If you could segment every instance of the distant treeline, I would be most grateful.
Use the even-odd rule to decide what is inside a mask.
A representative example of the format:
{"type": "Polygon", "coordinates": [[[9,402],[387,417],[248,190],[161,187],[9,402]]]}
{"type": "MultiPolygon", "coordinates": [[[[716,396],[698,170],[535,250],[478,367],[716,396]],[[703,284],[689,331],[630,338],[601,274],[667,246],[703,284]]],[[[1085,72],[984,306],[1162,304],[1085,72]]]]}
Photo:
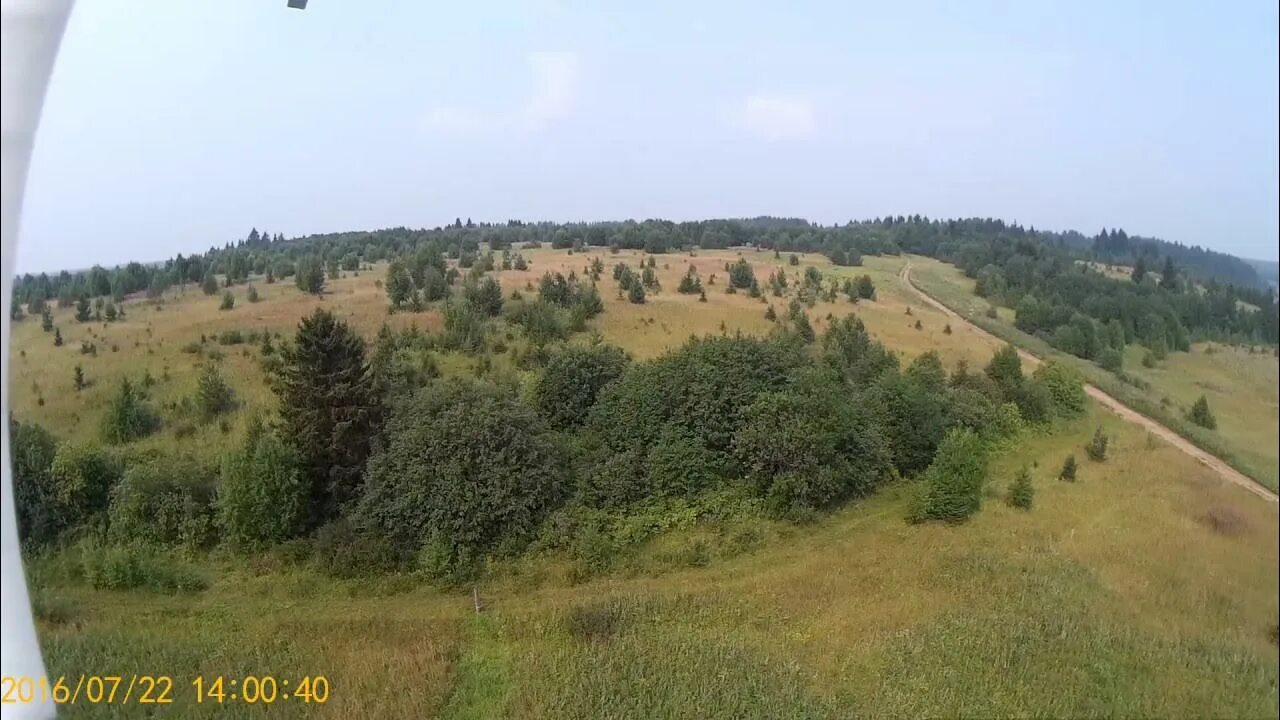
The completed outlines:
{"type": "Polygon", "coordinates": [[[253,230],[246,239],[200,255],[176,257],[156,266],[133,263],[111,270],[95,267],[85,272],[20,276],[14,286],[15,308],[23,303],[33,315],[54,298],[62,308],[88,297],[112,296],[117,300],[137,292],[157,297],[174,285],[200,282],[208,293],[216,292],[218,275],[227,284],[245,281],[253,274],[265,276],[267,282],[293,276],[304,290],[319,292],[327,269],[329,276],[383,259],[433,256],[457,258],[468,268],[483,244],[492,250],[548,244],[554,248],[605,246],[665,253],[691,246],[713,249],[752,244],[774,250],[823,253],[839,265],[860,265],[862,255],[916,253],[950,261],[979,281],[979,293],[1019,310],[1019,326],[1074,354],[1110,365],[1116,358],[1108,353],[1136,340],[1156,349],[1180,350],[1196,338],[1275,344],[1279,338],[1275,295],[1244,260],[1208,250],[1130,236],[1121,230],[1105,230],[1091,239],[1075,232],[1043,232],[992,219],[933,220],[917,216],[882,218],[827,227],[796,219],[765,218],[684,222],[649,220],[641,222],[476,224],[469,220],[434,229],[401,228],[316,235],[289,239],[253,230]],[[1132,266],[1130,282],[1107,277],[1077,259],[1132,266]]]}

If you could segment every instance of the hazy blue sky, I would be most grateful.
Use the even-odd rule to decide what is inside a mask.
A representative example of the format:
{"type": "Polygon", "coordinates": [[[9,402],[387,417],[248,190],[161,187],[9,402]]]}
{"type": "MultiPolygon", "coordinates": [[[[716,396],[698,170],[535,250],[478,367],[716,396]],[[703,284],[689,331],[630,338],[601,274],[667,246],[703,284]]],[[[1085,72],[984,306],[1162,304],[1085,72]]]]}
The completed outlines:
{"type": "Polygon", "coordinates": [[[1040,227],[1094,232],[1102,225],[1271,260],[1277,255],[1277,12],[1275,2],[981,2],[897,3],[603,2],[459,3],[312,0],[307,11],[288,10],[284,0],[80,0],[70,22],[50,89],[32,168],[18,266],[30,271],[162,258],[243,237],[251,226],[287,235],[399,225],[434,226],[451,220],[697,218],[767,214],[801,216],[826,223],[891,213],[1001,217],[1040,227]]]}

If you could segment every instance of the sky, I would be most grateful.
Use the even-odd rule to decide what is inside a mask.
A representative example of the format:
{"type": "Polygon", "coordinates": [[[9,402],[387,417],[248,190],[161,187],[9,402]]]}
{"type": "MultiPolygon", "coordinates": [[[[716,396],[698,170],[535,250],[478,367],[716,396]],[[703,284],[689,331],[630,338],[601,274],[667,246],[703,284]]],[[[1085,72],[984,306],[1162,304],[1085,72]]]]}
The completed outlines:
{"type": "Polygon", "coordinates": [[[439,3],[404,0],[311,0],[306,11],[287,9],[285,0],[79,0],[69,23],[47,97],[32,163],[17,262],[21,272],[162,259],[243,238],[251,228],[289,235],[398,226],[435,227],[459,217],[491,221],[799,216],[827,224],[890,214],[999,217],[1040,228],[1094,233],[1102,226],[1274,261],[1280,234],[1276,3],[1272,2],[848,2],[815,3],[562,1],[439,3]]]}

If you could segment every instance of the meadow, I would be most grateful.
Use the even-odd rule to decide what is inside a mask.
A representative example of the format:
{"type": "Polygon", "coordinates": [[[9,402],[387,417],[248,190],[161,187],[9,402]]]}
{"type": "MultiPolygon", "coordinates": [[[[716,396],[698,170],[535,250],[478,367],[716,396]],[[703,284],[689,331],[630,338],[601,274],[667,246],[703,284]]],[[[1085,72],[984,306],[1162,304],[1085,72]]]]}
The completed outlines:
{"type": "MultiPolygon", "coordinates": [[[[219,310],[222,292],[207,296],[194,284],[170,291],[159,304],[140,298],[125,300],[126,319],[110,323],[77,323],[73,308],[53,309],[53,320],[65,343],[55,348],[52,333],[42,332],[38,317],[13,324],[11,403],[18,417],[50,427],[61,440],[86,441],[97,437],[100,419],[123,377],[155,379],[149,395],[157,405],[179,402],[194,391],[200,367],[211,359],[219,362],[242,407],[227,427],[194,423],[183,429],[183,443],[215,455],[235,443],[237,425],[254,412],[272,412],[275,401],[259,362],[258,342],[221,345],[218,338],[228,332],[265,333],[291,338],[299,319],[317,307],[327,307],[371,340],[384,322],[396,329],[438,330],[442,321],[438,307],[391,313],[381,284],[387,265],[379,262],[366,271],[346,272],[338,279],[328,281],[325,294],[318,297],[300,291],[288,280],[266,285],[262,277],[250,278],[261,300],[249,304],[244,284],[231,288],[237,302],[231,310],[219,310]],[[73,378],[76,365],[82,367],[89,386],[76,392],[73,378]],[[95,345],[96,355],[82,354],[83,344],[95,345]]],[[[796,267],[769,251],[746,249],[661,255],[656,271],[663,289],[638,306],[616,295],[611,280],[601,284],[605,312],[591,322],[591,328],[638,359],[651,358],[682,345],[690,336],[731,332],[765,335],[773,324],[764,317],[769,303],[782,315],[789,299],[725,293],[725,264],[746,257],[762,282],[773,270],[784,270],[794,283],[810,265],[835,278],[871,275],[877,288],[876,300],[855,305],[841,294],[835,302],[818,301],[808,312],[819,335],[832,318],[855,312],[878,339],[908,358],[930,350],[938,351],[949,368],[961,359],[976,367],[986,362],[995,345],[967,327],[956,327],[948,337],[946,316],[918,301],[896,278],[906,259],[901,256],[867,257],[864,267],[835,267],[823,256],[805,253],[796,267]],[[707,303],[675,291],[681,277],[692,263],[704,279],[717,274],[717,285],[707,286],[707,303]]],[[[523,251],[530,268],[493,272],[507,294],[533,289],[544,272],[584,273],[585,265],[598,256],[610,267],[620,261],[637,268],[644,253],[625,249],[615,254],[601,249],[576,254],[545,248],[523,251]]],[[[169,422],[161,432],[140,441],[139,447],[174,447],[181,422],[169,422]]],[[[442,368],[467,373],[475,361],[462,354],[441,352],[438,359],[442,368]]]]}
{"type": "MultiPolygon", "coordinates": [[[[49,674],[150,672],[175,678],[173,716],[540,718],[663,717],[1037,716],[1056,717],[1276,717],[1277,700],[1276,617],[1280,527],[1276,506],[1228,484],[1194,460],[1091,404],[1087,415],[1047,431],[1026,431],[993,459],[982,510],[964,525],[906,523],[913,485],[907,480],[806,524],[749,518],[685,523],[642,543],[609,573],[583,578],[560,551],[533,552],[493,563],[474,589],[485,609],[475,612],[471,587],[444,590],[409,574],[354,580],[330,578],[297,559],[288,545],[251,557],[219,551],[180,560],[204,589],[172,592],[91,590],[79,575],[76,545],[33,558],[28,567],[49,674]],[[290,701],[264,707],[194,705],[190,680],[196,676],[327,676],[333,689],[321,707],[290,701]],[[1001,499],[1016,470],[1030,466],[1037,494],[1030,513],[1008,507],[1001,499]],[[1082,448],[1099,425],[1113,438],[1107,462],[1085,461],[1082,448]],[[1077,482],[1056,479],[1068,453],[1082,461],[1077,482]]],[[[286,283],[255,283],[262,300],[248,304],[241,285],[232,311],[191,285],[157,305],[130,300],[124,322],[76,324],[67,309],[54,312],[66,343],[60,348],[30,319],[14,326],[12,397],[19,418],[44,424],[62,439],[89,440],[120,377],[152,375],[155,403],[176,402],[193,392],[197,367],[216,351],[243,408],[226,427],[199,425],[181,438],[175,420],[139,445],[191,449],[214,456],[235,443],[245,416],[274,407],[253,344],[219,345],[212,337],[229,330],[291,334],[299,317],[324,304],[371,338],[380,325],[439,327],[438,311],[386,313],[382,265],[331,281],[319,300],[286,283]],[[78,363],[92,384],[77,394],[70,379],[78,363]],[[80,354],[81,341],[95,343],[97,356],[80,354]]],[[[724,293],[724,264],[745,257],[762,280],[779,267],[794,279],[810,264],[837,278],[871,274],[878,290],[875,302],[818,302],[808,313],[820,334],[831,317],[856,312],[874,336],[907,358],[935,349],[947,364],[985,365],[996,343],[917,300],[898,278],[907,257],[866,257],[864,267],[833,267],[827,259],[745,249],[656,256],[662,290],[638,306],[616,296],[611,280],[600,283],[605,309],[591,328],[639,358],[655,357],[697,333],[767,333],[766,305],[784,312],[785,299],[724,293]],[[700,268],[708,302],[674,291],[689,262],[700,268]]],[[[578,271],[593,257],[639,265],[638,252],[572,254],[545,249],[525,252],[530,269],[498,272],[505,293],[523,291],[546,271],[578,271]]],[[[1185,370],[1246,406],[1269,387],[1274,419],[1275,378],[1254,388],[1190,364],[1185,370]]],[[[945,275],[950,267],[912,256],[917,283],[954,293],[948,302],[982,303],[945,275]]],[[[113,718],[121,708],[81,705],[66,715],[113,718]]],[[[470,372],[470,357],[441,354],[444,372],[470,372]]],[[[1192,354],[1185,362],[1225,363],[1233,354],[1192,354]]],[[[1220,431],[1250,418],[1219,411],[1220,431]]],[[[1274,434],[1256,450],[1275,455],[1274,434]]],[[[1178,374],[1172,355],[1160,372],[1178,374]]]]}

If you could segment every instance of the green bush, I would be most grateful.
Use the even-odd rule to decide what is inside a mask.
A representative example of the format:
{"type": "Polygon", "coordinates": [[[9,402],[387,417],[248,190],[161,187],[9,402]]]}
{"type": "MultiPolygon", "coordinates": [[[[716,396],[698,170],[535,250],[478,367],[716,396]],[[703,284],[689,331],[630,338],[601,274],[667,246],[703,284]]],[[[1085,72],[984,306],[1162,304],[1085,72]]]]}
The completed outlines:
{"type": "Polygon", "coordinates": [[[1098,357],[1097,362],[1099,366],[1106,370],[1114,373],[1118,373],[1122,370],[1123,362],[1123,356],[1120,350],[1112,348],[1105,348],[1100,351],[1098,357]]]}
{"type": "Polygon", "coordinates": [[[685,429],[673,425],[668,427],[649,449],[646,460],[648,485],[654,493],[673,497],[690,496],[714,486],[719,481],[723,463],[721,456],[711,451],[697,438],[693,436],[685,429]]]}
{"type": "Polygon", "coordinates": [[[112,400],[102,421],[101,436],[105,442],[116,444],[127,443],[146,436],[158,428],[158,419],[144,399],[141,391],[135,388],[128,378],[123,378],[118,392],[112,400]]]}
{"type": "Polygon", "coordinates": [[[538,379],[533,389],[533,405],[553,428],[566,428],[582,424],[600,392],[606,385],[619,377],[628,365],[629,359],[625,351],[613,345],[599,344],[588,347],[567,347],[551,355],[542,374],[538,379]]]}
{"type": "Polygon", "coordinates": [[[384,535],[399,552],[413,557],[428,540],[438,537],[449,544],[455,559],[492,550],[500,543],[527,538],[564,495],[563,454],[540,419],[533,411],[494,387],[455,381],[426,388],[395,408],[385,432],[385,448],[370,460],[364,492],[355,511],[360,526],[384,535]]]}
{"type": "Polygon", "coordinates": [[[1059,474],[1059,479],[1066,481],[1072,481],[1076,480],[1077,474],[1077,464],[1074,455],[1069,455],[1064,461],[1059,474]]]}
{"type": "Polygon", "coordinates": [[[495,317],[501,313],[503,305],[503,299],[501,287],[492,277],[487,277],[477,283],[469,283],[464,289],[464,297],[480,312],[490,317],[495,317]]]}
{"type": "Polygon", "coordinates": [[[234,408],[234,393],[215,364],[211,362],[204,366],[197,381],[196,404],[200,412],[206,419],[229,411],[234,408]]]}
{"type": "Polygon", "coordinates": [[[1079,415],[1085,411],[1087,400],[1083,385],[1083,379],[1079,372],[1065,364],[1050,360],[1039,367],[1033,375],[1033,380],[1043,384],[1048,391],[1056,414],[1067,417],[1079,415]]]}
{"type": "Polygon", "coordinates": [[[747,478],[765,499],[771,512],[780,516],[799,518],[846,498],[870,492],[889,471],[891,454],[888,443],[878,430],[866,408],[857,399],[844,396],[839,385],[811,380],[795,390],[763,393],[744,411],[744,425],[734,437],[733,453],[747,478]]]}
{"type": "Polygon", "coordinates": [[[340,518],[317,529],[312,542],[313,559],[320,570],[329,575],[341,578],[367,577],[396,569],[406,560],[381,533],[359,527],[346,518],[340,518]]]}
{"type": "Polygon", "coordinates": [[[1206,396],[1202,394],[1196,401],[1187,413],[1188,420],[1201,427],[1212,430],[1216,429],[1217,425],[1216,419],[1209,406],[1206,396]]]}
{"type": "Polygon", "coordinates": [[[227,457],[223,463],[218,501],[219,520],[224,540],[234,547],[245,550],[256,549],[276,544],[295,536],[302,529],[308,498],[308,489],[302,478],[297,457],[292,448],[273,434],[256,431],[252,427],[243,448],[227,457]]]}
{"type": "Polygon", "coordinates": [[[444,330],[442,336],[442,341],[446,348],[474,352],[483,350],[488,326],[486,314],[466,299],[447,302],[444,308],[444,330]]]}
{"type": "Polygon", "coordinates": [[[1030,510],[1033,504],[1034,490],[1029,469],[1024,465],[1015,477],[1008,490],[1006,501],[1010,506],[1025,510],[1030,510]]]}
{"type": "Polygon", "coordinates": [[[85,579],[93,588],[101,590],[123,590],[144,589],[158,592],[197,591],[206,588],[205,580],[190,568],[153,549],[135,544],[106,546],[85,543],[81,548],[80,565],[85,579]]]}
{"type": "Polygon", "coordinates": [[[215,538],[213,502],[215,489],[215,473],[190,456],[171,456],[151,455],[133,459],[112,492],[109,514],[109,535],[116,542],[135,542],[160,545],[181,545],[188,548],[204,548],[215,538]]]}
{"type": "Polygon", "coordinates": [[[948,431],[939,447],[933,462],[925,472],[920,494],[912,513],[912,519],[918,521],[933,519],[954,522],[963,521],[978,511],[981,504],[981,495],[986,473],[986,448],[981,439],[969,429],[958,428],[948,431]]]}
{"type": "Polygon", "coordinates": [[[745,337],[709,336],[691,340],[678,350],[650,361],[632,364],[619,379],[606,387],[591,410],[587,426],[615,452],[638,448],[644,453],[670,421],[681,425],[713,451],[728,451],[748,405],[761,393],[783,387],[793,371],[805,362],[800,348],[785,342],[745,337]]]}
{"type": "Polygon", "coordinates": [[[1109,440],[1106,434],[1104,434],[1102,428],[1098,427],[1089,443],[1086,446],[1086,453],[1090,460],[1097,462],[1102,462],[1106,460],[1108,448],[1109,440]]]}
{"type": "Polygon", "coordinates": [[[530,343],[536,347],[542,347],[554,341],[567,339],[570,335],[569,320],[566,312],[553,303],[540,299],[535,301],[518,304],[508,313],[509,321],[522,327],[530,343]]]}
{"type": "Polygon", "coordinates": [[[1022,416],[1028,423],[1040,425],[1050,422],[1053,418],[1055,409],[1054,397],[1052,391],[1042,382],[1035,378],[1023,382],[1015,391],[1014,400],[1022,416]]]}
{"type": "Polygon", "coordinates": [[[51,471],[57,448],[56,439],[42,427],[36,424],[20,423],[11,417],[9,430],[11,460],[13,473],[12,484],[19,536],[24,548],[34,547],[52,541],[63,529],[64,523],[51,471]]]}
{"type": "Polygon", "coordinates": [[[239,330],[228,330],[220,333],[216,338],[217,343],[223,345],[235,345],[245,343],[245,335],[239,330]]]}
{"type": "Polygon", "coordinates": [[[72,528],[89,524],[103,517],[109,505],[111,490],[119,480],[120,470],[118,461],[96,445],[73,445],[64,443],[58,447],[50,467],[52,496],[61,528],[72,528]]]}
{"type": "Polygon", "coordinates": [[[1011,344],[1007,344],[995,352],[985,369],[985,374],[1000,387],[1006,399],[1016,400],[1019,390],[1023,383],[1024,378],[1021,359],[1015,347],[1011,344]]]}

